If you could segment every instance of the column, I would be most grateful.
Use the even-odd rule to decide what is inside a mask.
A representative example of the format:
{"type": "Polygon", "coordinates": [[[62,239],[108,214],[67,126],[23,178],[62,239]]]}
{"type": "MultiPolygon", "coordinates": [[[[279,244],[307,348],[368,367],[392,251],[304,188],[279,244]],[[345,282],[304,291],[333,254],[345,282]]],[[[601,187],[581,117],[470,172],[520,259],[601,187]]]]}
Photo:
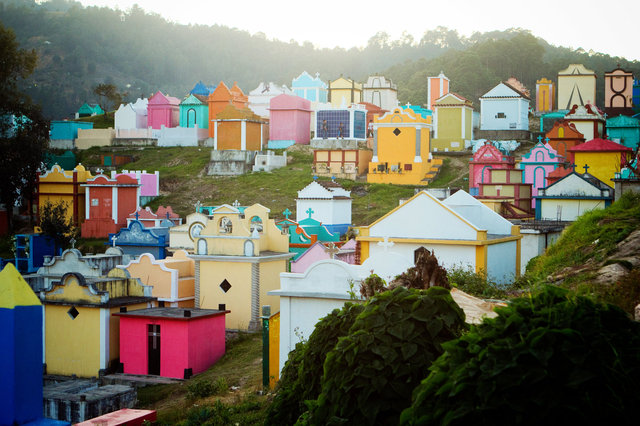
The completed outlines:
{"type": "Polygon", "coordinates": [[[218,122],[216,119],[214,122],[214,149],[217,150],[218,150],[218,122]]]}
{"type": "Polygon", "coordinates": [[[373,156],[371,162],[376,164],[379,160],[378,159],[378,152],[377,154],[378,146],[378,130],[377,126],[374,125],[373,132],[373,156]]]}
{"type": "Polygon", "coordinates": [[[415,156],[414,161],[416,163],[420,163],[422,162],[421,153],[421,128],[416,126],[415,152],[415,156]]]}
{"type": "Polygon", "coordinates": [[[246,120],[242,120],[241,123],[241,145],[240,149],[243,151],[247,150],[246,149],[246,120]]]}
{"type": "Polygon", "coordinates": [[[256,262],[251,264],[251,318],[249,324],[249,330],[260,330],[260,272],[259,263],[256,262]]]}

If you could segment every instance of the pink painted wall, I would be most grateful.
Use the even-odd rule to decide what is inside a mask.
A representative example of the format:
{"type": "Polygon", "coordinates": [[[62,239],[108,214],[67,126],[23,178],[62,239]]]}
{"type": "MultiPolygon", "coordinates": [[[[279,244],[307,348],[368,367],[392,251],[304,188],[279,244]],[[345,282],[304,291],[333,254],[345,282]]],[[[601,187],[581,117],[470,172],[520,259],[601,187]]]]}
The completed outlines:
{"type": "MultiPolygon", "coordinates": [[[[298,273],[304,273],[310,265],[320,260],[330,259],[330,255],[326,252],[321,243],[318,242],[314,244],[295,261],[291,261],[291,272],[298,273]]],[[[335,260],[339,260],[351,264],[355,264],[355,251],[351,252],[343,252],[345,253],[338,252],[335,256],[335,260]]],[[[340,250],[346,250],[355,249],[356,245],[356,241],[351,239],[342,246],[340,250]]]]}
{"type": "MultiPolygon", "coordinates": [[[[546,178],[551,172],[557,168],[564,158],[559,156],[555,150],[547,143],[542,143],[538,142],[528,153],[524,155],[520,163],[519,168],[523,170],[524,183],[532,184],[532,197],[537,196],[539,188],[543,188],[547,186],[546,182],[546,178]]],[[[535,200],[532,200],[531,208],[535,208],[535,200]]]]}
{"type": "Polygon", "coordinates": [[[310,130],[311,110],[309,101],[297,96],[282,94],[271,99],[270,104],[270,115],[269,134],[270,140],[294,140],[296,144],[309,144],[310,140],[310,130]]]}
{"type": "Polygon", "coordinates": [[[513,157],[505,155],[497,148],[488,142],[477,150],[470,162],[469,167],[470,174],[469,188],[478,188],[480,183],[485,182],[490,182],[490,169],[511,169],[515,168],[515,161],[513,157]]]}
{"type": "Polygon", "coordinates": [[[159,196],[159,172],[149,173],[145,171],[130,171],[124,170],[120,173],[112,172],[111,177],[114,178],[118,176],[125,175],[132,177],[137,180],[142,185],[140,189],[140,196],[159,196]]]}
{"type": "Polygon", "coordinates": [[[148,370],[147,345],[147,324],[160,324],[160,375],[166,377],[183,378],[185,368],[192,368],[194,374],[204,371],[212,365],[225,354],[225,314],[200,318],[194,318],[189,320],[120,316],[120,360],[124,365],[124,374],[147,374],[148,370]]]}
{"type": "Polygon", "coordinates": [[[162,126],[169,127],[177,127],[179,124],[179,108],[180,100],[174,97],[166,96],[159,91],[149,99],[147,108],[148,112],[148,126],[154,129],[161,129],[162,126]]]}

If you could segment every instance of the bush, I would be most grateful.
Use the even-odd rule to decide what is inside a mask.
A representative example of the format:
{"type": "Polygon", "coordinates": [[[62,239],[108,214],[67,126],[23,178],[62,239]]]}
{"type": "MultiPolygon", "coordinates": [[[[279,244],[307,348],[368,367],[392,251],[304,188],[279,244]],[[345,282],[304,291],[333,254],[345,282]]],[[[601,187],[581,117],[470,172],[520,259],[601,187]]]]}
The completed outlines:
{"type": "Polygon", "coordinates": [[[226,380],[224,377],[220,377],[214,381],[202,380],[195,381],[189,384],[187,388],[188,396],[191,399],[203,398],[208,397],[214,395],[220,395],[224,393],[228,390],[228,385],[226,380]]]}
{"type": "Polygon", "coordinates": [[[514,291],[518,286],[517,282],[510,285],[499,285],[494,282],[490,281],[484,271],[478,272],[473,271],[470,267],[465,268],[461,266],[452,267],[447,270],[449,282],[454,287],[474,296],[487,299],[504,299],[509,297],[509,293],[514,291]]]}
{"type": "Polygon", "coordinates": [[[458,340],[444,344],[446,352],[432,365],[430,375],[414,390],[414,403],[401,416],[401,425],[530,424],[629,424],[637,421],[634,414],[640,404],[637,385],[640,380],[640,324],[629,319],[625,313],[615,306],[598,304],[587,298],[569,295],[566,290],[547,286],[537,296],[515,299],[506,307],[496,309],[498,317],[486,320],[458,340]]]}
{"type": "Polygon", "coordinates": [[[339,337],[347,335],[348,331],[353,324],[357,315],[363,311],[364,307],[359,304],[346,303],[341,310],[336,309],[318,322],[313,332],[306,343],[298,343],[294,351],[290,353],[281,375],[273,402],[267,411],[265,426],[272,425],[290,425],[295,423],[298,418],[306,409],[305,400],[315,400],[321,392],[321,380],[323,373],[323,366],[327,353],[335,347],[339,337]]]}
{"type": "Polygon", "coordinates": [[[231,418],[232,412],[231,408],[220,401],[218,399],[213,406],[205,407],[195,407],[190,410],[187,417],[186,426],[226,426],[231,424],[231,418]]]}
{"type": "Polygon", "coordinates": [[[443,352],[442,343],[458,337],[465,328],[464,313],[453,300],[448,290],[440,287],[434,287],[427,290],[410,289],[400,287],[381,293],[372,298],[358,317],[346,337],[340,338],[335,348],[326,357],[322,382],[322,390],[316,403],[311,405],[311,410],[300,419],[300,424],[397,424],[400,412],[411,404],[411,391],[424,378],[431,363],[443,352]]]}

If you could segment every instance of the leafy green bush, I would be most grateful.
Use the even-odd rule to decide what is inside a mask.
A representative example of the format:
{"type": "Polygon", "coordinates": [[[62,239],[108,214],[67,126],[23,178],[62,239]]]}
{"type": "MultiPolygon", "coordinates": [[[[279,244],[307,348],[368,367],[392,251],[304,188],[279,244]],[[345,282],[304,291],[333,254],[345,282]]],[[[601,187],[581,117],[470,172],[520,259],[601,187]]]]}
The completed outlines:
{"type": "Polygon", "coordinates": [[[512,292],[516,290],[518,286],[518,280],[509,285],[499,285],[494,282],[490,281],[484,271],[478,272],[473,271],[470,267],[455,266],[447,269],[448,279],[452,286],[474,296],[487,299],[504,299],[509,297],[512,292]]]}
{"type": "Polygon", "coordinates": [[[195,407],[190,410],[187,417],[186,426],[225,426],[232,424],[231,419],[232,411],[230,407],[218,400],[216,400],[213,406],[201,407],[195,407]]]}
{"type": "Polygon", "coordinates": [[[346,337],[340,338],[335,348],[326,357],[322,382],[322,390],[316,403],[311,405],[310,412],[304,414],[298,423],[319,425],[343,423],[356,424],[396,424],[402,410],[410,405],[412,389],[424,378],[431,363],[443,352],[442,343],[460,336],[465,327],[464,313],[453,300],[448,290],[440,287],[434,287],[427,290],[410,289],[399,287],[393,290],[381,293],[372,298],[358,317],[346,337]]]}
{"type": "Polygon", "coordinates": [[[446,351],[431,367],[431,374],[414,390],[414,403],[401,416],[401,425],[456,425],[481,424],[501,425],[524,424],[529,425],[552,424],[630,424],[640,402],[637,386],[640,381],[640,324],[629,319],[625,313],[615,306],[598,304],[587,298],[569,295],[566,290],[547,286],[536,296],[515,299],[506,307],[496,309],[498,317],[486,320],[458,340],[444,344],[446,351]]]}
{"type": "Polygon", "coordinates": [[[228,388],[227,380],[223,377],[220,377],[214,381],[202,380],[198,380],[193,382],[189,384],[187,388],[188,396],[191,399],[203,398],[214,395],[220,395],[226,392],[228,388]]]}
{"type": "Polygon", "coordinates": [[[359,304],[346,303],[341,310],[336,309],[318,322],[313,332],[306,343],[298,343],[294,351],[290,353],[281,375],[273,402],[267,411],[265,426],[272,425],[289,425],[294,424],[302,412],[306,410],[305,401],[316,399],[321,391],[321,380],[323,372],[323,366],[327,353],[333,349],[341,336],[345,336],[357,317],[365,308],[359,304]]]}

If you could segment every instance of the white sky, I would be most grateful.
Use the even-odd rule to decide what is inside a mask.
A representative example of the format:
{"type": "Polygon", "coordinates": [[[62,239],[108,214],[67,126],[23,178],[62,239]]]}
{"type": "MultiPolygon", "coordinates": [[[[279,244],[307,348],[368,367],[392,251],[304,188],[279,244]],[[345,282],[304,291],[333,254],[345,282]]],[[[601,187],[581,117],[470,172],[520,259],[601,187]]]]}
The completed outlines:
{"type": "Polygon", "coordinates": [[[425,31],[441,26],[457,30],[460,34],[468,36],[475,31],[485,32],[516,27],[527,29],[554,45],[595,51],[640,61],[640,49],[637,39],[640,0],[617,0],[606,2],[599,0],[542,0],[534,1],[510,0],[406,0],[402,1],[378,0],[326,0],[322,1],[286,0],[259,1],[255,0],[222,1],[218,0],[78,0],[86,6],[97,5],[126,10],[136,3],[146,11],[158,13],[168,20],[183,24],[217,24],[248,31],[251,35],[262,31],[267,37],[287,41],[293,39],[299,42],[310,41],[317,47],[362,47],[377,31],[385,31],[395,40],[406,30],[418,41],[425,31]]]}

